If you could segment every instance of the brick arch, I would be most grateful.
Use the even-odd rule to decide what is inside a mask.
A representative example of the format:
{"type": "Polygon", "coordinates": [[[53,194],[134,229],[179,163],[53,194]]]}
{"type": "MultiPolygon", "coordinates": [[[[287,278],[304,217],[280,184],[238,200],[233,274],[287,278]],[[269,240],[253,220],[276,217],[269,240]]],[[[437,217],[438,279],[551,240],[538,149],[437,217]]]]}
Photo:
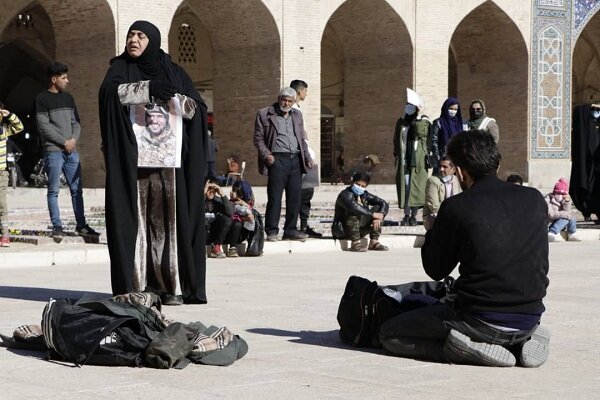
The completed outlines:
{"type": "Polygon", "coordinates": [[[600,13],[596,13],[593,17],[591,17],[579,35],[574,47],[572,62],[572,101],[574,105],[596,101],[600,101],[600,13]]]}
{"type": "Polygon", "coordinates": [[[336,147],[343,146],[347,168],[368,154],[377,154],[382,162],[375,176],[377,183],[390,183],[394,181],[393,134],[395,123],[402,111],[406,100],[405,88],[413,86],[413,47],[410,35],[402,18],[383,0],[347,0],[333,13],[325,27],[321,42],[321,88],[322,104],[333,111],[336,117],[336,147]]]}
{"type": "MultiPolygon", "coordinates": [[[[69,74],[71,83],[68,90],[75,98],[81,120],[83,136],[77,146],[82,160],[84,185],[88,187],[98,187],[104,184],[98,115],[97,95],[99,86],[108,67],[108,62],[115,54],[115,25],[112,11],[106,0],[97,0],[84,1],[76,0],[55,0],[17,1],[4,6],[0,24],[3,28],[1,42],[7,40],[21,49],[21,53],[34,61],[31,73],[21,85],[34,91],[46,86],[45,68],[52,60],[58,60],[69,65],[69,74]],[[26,11],[32,14],[35,29],[29,30],[21,28],[15,29],[14,24],[17,13],[26,11]],[[31,32],[38,32],[37,36],[31,32]]],[[[18,76],[26,64],[13,67],[13,71],[3,71],[10,75],[18,76]]],[[[36,93],[31,92],[30,104],[33,104],[36,93]]]]}
{"type": "Polygon", "coordinates": [[[485,102],[488,114],[496,119],[500,128],[500,140],[499,147],[503,157],[500,170],[501,176],[516,173],[527,179],[528,119],[528,51],[521,32],[509,16],[491,0],[471,11],[461,22],[453,33],[449,50],[449,95],[456,96],[462,101],[463,117],[468,118],[468,106],[471,100],[479,98],[485,102]]]}
{"type": "Polygon", "coordinates": [[[193,25],[196,38],[196,62],[185,62],[181,63],[199,89],[203,90],[214,113],[214,125],[213,134],[220,146],[217,162],[217,170],[220,171],[229,154],[237,154],[247,161],[246,176],[254,182],[259,181],[255,150],[252,137],[254,120],[257,110],[275,101],[281,84],[281,41],[279,31],[271,13],[260,0],[247,0],[242,2],[235,0],[222,0],[217,2],[209,0],[185,0],[179,7],[173,18],[169,34],[169,52],[175,61],[179,63],[179,29],[182,23],[193,25]]]}

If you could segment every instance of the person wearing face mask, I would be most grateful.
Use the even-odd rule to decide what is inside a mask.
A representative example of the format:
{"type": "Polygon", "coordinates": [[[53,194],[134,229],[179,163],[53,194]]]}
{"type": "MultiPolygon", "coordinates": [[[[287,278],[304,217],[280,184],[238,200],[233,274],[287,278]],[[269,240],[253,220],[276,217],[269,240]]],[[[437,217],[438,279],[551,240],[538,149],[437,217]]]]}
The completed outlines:
{"type": "Polygon", "coordinates": [[[379,242],[383,221],[389,209],[388,202],[366,191],[368,185],[370,181],[370,174],[358,170],[352,177],[352,184],[340,192],[336,200],[334,218],[332,229],[332,235],[334,239],[342,239],[351,240],[350,251],[359,252],[364,252],[368,250],[385,251],[390,249],[379,242]],[[370,240],[367,247],[361,246],[361,238],[369,234],[370,240]]]}
{"type": "Polygon", "coordinates": [[[571,148],[571,168],[569,193],[575,206],[583,214],[585,221],[592,221],[591,214],[596,214],[596,224],[600,223],[600,104],[583,104],[575,107],[573,111],[573,120],[571,148]]]}
{"type": "MultiPolygon", "coordinates": [[[[441,108],[441,112],[440,117],[433,121],[432,128],[432,152],[438,163],[442,159],[446,152],[446,145],[451,137],[466,130],[466,126],[463,123],[460,106],[458,99],[454,97],[449,97],[444,102],[441,108]]],[[[432,173],[437,174],[438,170],[437,165],[432,173]]]]}
{"type": "Polygon", "coordinates": [[[187,73],[161,49],[161,34],[157,27],[148,21],[135,21],[128,30],[125,49],[122,54],[112,59],[107,73],[99,91],[99,112],[103,151],[106,170],[106,220],[108,247],[111,261],[111,277],[113,294],[118,295],[133,292],[151,291],[161,295],[162,304],[207,303],[205,283],[206,268],[204,195],[202,181],[206,175],[208,138],[207,129],[207,107],[187,73]],[[148,168],[138,167],[138,146],[130,112],[140,107],[153,108],[157,104],[165,104],[178,102],[182,113],[172,117],[182,129],[181,167],[148,168]]]}
{"type": "Polygon", "coordinates": [[[258,151],[258,163],[259,173],[268,177],[267,190],[267,203],[265,217],[265,231],[267,235],[267,241],[273,242],[278,241],[279,225],[282,197],[285,190],[286,208],[285,221],[283,229],[283,240],[305,241],[309,235],[296,229],[301,205],[301,196],[302,174],[306,174],[313,166],[313,161],[309,154],[306,132],[304,126],[302,114],[299,110],[293,107],[297,95],[296,90],[290,87],[283,87],[279,93],[277,102],[258,111],[255,121],[254,144],[258,151]]]}
{"type": "Polygon", "coordinates": [[[471,102],[469,109],[470,118],[467,124],[468,130],[482,130],[492,135],[497,145],[499,141],[499,128],[495,119],[487,116],[485,104],[482,100],[476,99],[471,102]]]}
{"type": "Polygon", "coordinates": [[[563,241],[560,232],[564,230],[567,232],[567,241],[581,241],[576,232],[576,219],[572,216],[571,209],[571,201],[568,195],[569,183],[565,178],[560,178],[558,182],[556,183],[552,192],[546,195],[545,199],[548,206],[548,219],[550,223],[548,235],[548,242],[554,242],[563,241]]]}
{"type": "Polygon", "coordinates": [[[432,228],[434,222],[442,202],[446,199],[461,192],[460,182],[455,175],[455,168],[448,156],[443,156],[439,163],[439,173],[430,177],[427,181],[426,187],[425,204],[423,211],[423,221],[425,229],[428,230],[432,228]]]}
{"type": "Polygon", "coordinates": [[[425,187],[428,176],[428,169],[434,167],[431,163],[431,120],[425,115],[419,115],[423,108],[423,101],[419,95],[411,89],[407,89],[407,104],[405,108],[405,115],[397,121],[394,136],[394,155],[396,162],[396,187],[399,207],[404,210],[404,217],[401,222],[401,226],[417,226],[417,221],[416,217],[418,210],[425,205],[425,187]]]}

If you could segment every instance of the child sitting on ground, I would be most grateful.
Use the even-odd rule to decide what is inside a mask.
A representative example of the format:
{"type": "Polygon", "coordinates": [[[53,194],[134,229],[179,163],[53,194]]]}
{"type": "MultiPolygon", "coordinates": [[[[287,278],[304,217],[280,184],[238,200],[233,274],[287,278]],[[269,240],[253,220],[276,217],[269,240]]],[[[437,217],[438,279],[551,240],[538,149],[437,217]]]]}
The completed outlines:
{"type": "Polygon", "coordinates": [[[244,188],[244,182],[240,181],[235,181],[232,186],[230,200],[234,206],[233,216],[232,217],[233,223],[227,238],[227,243],[229,244],[228,257],[238,257],[236,246],[249,238],[255,230],[256,223],[252,209],[253,201],[251,192],[244,188]]]}
{"type": "Polygon", "coordinates": [[[555,184],[553,192],[546,195],[546,201],[548,205],[548,218],[550,223],[548,237],[549,242],[563,241],[560,233],[563,229],[567,231],[567,241],[580,241],[576,234],[576,221],[571,212],[571,201],[568,195],[569,184],[566,179],[562,178],[555,184]]]}

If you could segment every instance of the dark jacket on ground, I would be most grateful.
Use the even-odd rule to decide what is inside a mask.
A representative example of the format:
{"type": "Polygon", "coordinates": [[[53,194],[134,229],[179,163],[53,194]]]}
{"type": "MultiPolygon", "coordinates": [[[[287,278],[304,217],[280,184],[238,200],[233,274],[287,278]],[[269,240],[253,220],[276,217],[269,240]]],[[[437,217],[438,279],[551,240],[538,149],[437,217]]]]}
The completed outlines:
{"type": "Polygon", "coordinates": [[[470,189],[444,200],[432,229],[427,232],[425,243],[421,251],[424,270],[432,279],[439,280],[449,275],[460,262],[459,275],[454,288],[457,295],[456,305],[461,310],[471,313],[485,311],[515,313],[540,313],[544,311],[543,299],[549,282],[547,276],[548,270],[547,207],[542,195],[535,189],[500,181],[496,176],[487,176],[477,181],[470,189]]]}
{"type": "Polygon", "coordinates": [[[384,200],[366,191],[360,197],[361,202],[359,204],[359,197],[353,193],[350,186],[340,192],[336,200],[335,209],[334,221],[345,221],[348,216],[372,216],[374,212],[380,212],[386,215],[389,209],[388,203],[384,200]],[[378,206],[378,211],[370,210],[374,206],[378,206]]]}
{"type": "MultiPolygon", "coordinates": [[[[265,160],[267,156],[271,154],[271,150],[275,144],[279,125],[276,120],[277,114],[277,103],[273,105],[260,109],[257,114],[255,122],[254,143],[258,151],[258,170],[261,175],[268,175],[268,168],[265,160]]],[[[312,160],[309,155],[306,140],[306,133],[303,122],[302,114],[299,110],[292,108],[289,113],[291,118],[295,136],[298,141],[300,152],[302,173],[307,173],[307,163],[312,160]]]]}

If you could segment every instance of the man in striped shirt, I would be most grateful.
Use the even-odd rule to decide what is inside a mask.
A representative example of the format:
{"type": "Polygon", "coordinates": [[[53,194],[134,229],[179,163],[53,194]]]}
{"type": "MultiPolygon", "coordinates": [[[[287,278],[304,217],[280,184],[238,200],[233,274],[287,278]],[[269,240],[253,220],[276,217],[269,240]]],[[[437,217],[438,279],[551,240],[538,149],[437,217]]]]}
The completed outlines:
{"type": "Polygon", "coordinates": [[[0,102],[0,236],[0,247],[9,247],[10,243],[8,227],[2,222],[7,213],[7,187],[8,189],[9,172],[7,169],[7,138],[22,131],[23,125],[17,116],[4,108],[4,104],[0,102]]]}

